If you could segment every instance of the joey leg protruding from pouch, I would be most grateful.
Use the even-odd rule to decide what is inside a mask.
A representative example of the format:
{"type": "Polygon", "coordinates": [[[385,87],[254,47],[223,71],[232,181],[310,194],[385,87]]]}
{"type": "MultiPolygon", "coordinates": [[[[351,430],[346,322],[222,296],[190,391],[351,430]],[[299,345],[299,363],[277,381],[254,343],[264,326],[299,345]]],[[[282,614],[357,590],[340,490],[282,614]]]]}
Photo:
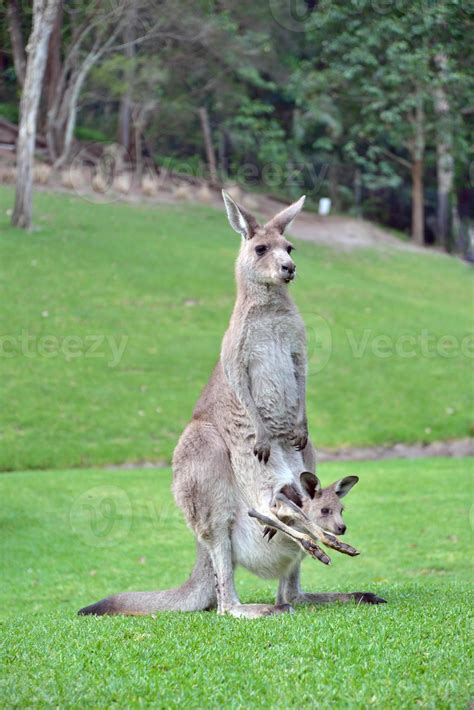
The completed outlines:
{"type": "Polygon", "coordinates": [[[325,564],[330,564],[330,559],[309,536],[294,529],[272,516],[267,516],[253,509],[248,512],[250,517],[257,519],[259,523],[268,528],[280,531],[292,539],[308,554],[314,558],[319,560],[325,564]]]}
{"type": "Polygon", "coordinates": [[[274,515],[280,519],[290,520],[292,524],[298,523],[298,525],[304,529],[313,540],[317,540],[327,546],[337,551],[350,556],[356,556],[360,554],[358,550],[340,540],[333,534],[325,530],[311,521],[301,508],[286,497],[283,493],[279,492],[275,497],[271,507],[274,515]]]}

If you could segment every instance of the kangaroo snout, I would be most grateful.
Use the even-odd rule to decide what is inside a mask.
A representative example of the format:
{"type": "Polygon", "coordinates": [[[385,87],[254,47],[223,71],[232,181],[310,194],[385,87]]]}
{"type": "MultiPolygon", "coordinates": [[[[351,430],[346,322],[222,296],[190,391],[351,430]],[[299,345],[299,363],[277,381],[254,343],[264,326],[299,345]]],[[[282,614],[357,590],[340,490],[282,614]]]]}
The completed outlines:
{"type": "Polygon", "coordinates": [[[347,529],[345,524],[337,526],[337,529],[336,534],[339,535],[344,535],[347,529]]]}
{"type": "Polygon", "coordinates": [[[292,262],[288,262],[284,264],[282,264],[281,269],[286,280],[293,280],[295,276],[296,267],[294,263],[292,262]]]}

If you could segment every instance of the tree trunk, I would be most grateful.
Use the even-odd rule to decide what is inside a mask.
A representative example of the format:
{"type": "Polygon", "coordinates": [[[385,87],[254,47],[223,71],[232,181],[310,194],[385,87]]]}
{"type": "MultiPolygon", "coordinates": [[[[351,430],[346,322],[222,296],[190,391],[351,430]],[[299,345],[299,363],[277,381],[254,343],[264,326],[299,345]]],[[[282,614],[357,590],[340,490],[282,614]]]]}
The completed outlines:
{"type": "Polygon", "coordinates": [[[211,133],[207,109],[204,106],[198,109],[200,118],[203,134],[205,148],[211,183],[217,186],[218,182],[218,177],[214,147],[212,143],[211,133]]]}
{"type": "Polygon", "coordinates": [[[416,106],[414,116],[412,120],[414,132],[414,135],[411,147],[412,161],[411,169],[412,179],[412,219],[411,228],[413,241],[420,246],[424,245],[424,199],[423,178],[425,143],[425,131],[424,118],[423,99],[421,91],[418,91],[416,97],[416,106]]]}
{"type": "Polygon", "coordinates": [[[77,104],[81,89],[84,82],[90,69],[97,60],[98,55],[90,54],[79,72],[73,85],[71,86],[66,98],[63,103],[63,109],[65,110],[67,118],[65,124],[62,147],[61,153],[54,163],[54,168],[58,169],[66,163],[70,155],[77,115],[77,104]]]}
{"type": "Polygon", "coordinates": [[[448,253],[452,251],[451,216],[451,197],[453,177],[453,173],[452,156],[446,151],[444,143],[437,143],[437,200],[436,223],[436,239],[445,249],[448,253]]]}
{"type": "Polygon", "coordinates": [[[412,237],[414,242],[421,246],[424,244],[424,211],[423,188],[423,160],[415,160],[412,165],[412,237]]]}
{"type": "Polygon", "coordinates": [[[41,129],[46,131],[47,125],[47,118],[48,112],[52,109],[61,73],[61,34],[63,18],[63,5],[60,3],[49,41],[48,51],[48,55],[45,72],[43,96],[44,96],[44,105],[40,121],[41,129]]]}
{"type": "MultiPolygon", "coordinates": [[[[108,36],[105,40],[105,31],[100,35],[96,37],[92,47],[84,58],[72,64],[74,71],[70,69],[69,76],[64,76],[63,84],[53,102],[53,107],[48,113],[47,141],[51,159],[55,161],[53,166],[57,169],[66,164],[70,156],[77,115],[78,100],[84,83],[91,69],[100,58],[111,46],[122,29],[122,23],[118,22],[109,32],[108,36]]],[[[64,61],[63,76],[68,66],[68,60],[71,67],[70,57],[64,61]]]]}
{"type": "Polygon", "coordinates": [[[341,208],[339,191],[338,176],[339,171],[338,168],[338,164],[334,163],[330,163],[329,168],[329,194],[331,201],[331,207],[332,211],[339,212],[341,208]]]}
{"type": "Polygon", "coordinates": [[[123,34],[123,38],[125,43],[124,54],[127,60],[127,64],[124,77],[127,87],[120,99],[120,103],[118,119],[118,143],[128,152],[130,148],[131,140],[132,110],[132,95],[131,88],[133,80],[133,69],[132,64],[135,53],[133,42],[134,36],[135,8],[132,6],[129,11],[129,18],[123,34]]]}
{"type": "Polygon", "coordinates": [[[117,137],[119,143],[125,150],[128,153],[130,146],[131,116],[132,104],[130,92],[127,88],[127,91],[121,96],[118,119],[118,133],[117,137]]]}
{"type": "Polygon", "coordinates": [[[18,4],[18,0],[9,0],[7,10],[9,27],[15,72],[20,88],[23,88],[25,78],[26,58],[24,45],[21,26],[21,20],[20,9],[18,4]]]}
{"type": "Polygon", "coordinates": [[[436,54],[434,59],[438,70],[439,83],[434,90],[434,106],[437,119],[436,133],[437,171],[437,203],[436,236],[437,240],[448,252],[452,250],[451,217],[451,199],[454,177],[453,142],[452,128],[450,117],[450,106],[446,88],[448,81],[448,62],[446,54],[436,54]]]}
{"type": "Polygon", "coordinates": [[[28,229],[31,227],[32,211],[32,192],[34,151],[35,147],[37,115],[47,57],[48,43],[60,0],[34,0],[33,9],[33,26],[27,49],[27,60],[25,78],[20,107],[20,122],[17,146],[17,169],[15,207],[12,218],[12,225],[28,229]]]}
{"type": "Polygon", "coordinates": [[[362,217],[362,177],[360,169],[356,167],[354,177],[354,203],[356,215],[359,217],[362,217]]]}
{"type": "Polygon", "coordinates": [[[219,165],[219,172],[222,180],[226,181],[228,176],[228,139],[225,130],[221,130],[219,133],[218,151],[219,165]]]}
{"type": "Polygon", "coordinates": [[[143,156],[142,133],[142,124],[140,121],[136,121],[134,125],[134,132],[135,154],[135,177],[139,186],[143,176],[143,156]]]}

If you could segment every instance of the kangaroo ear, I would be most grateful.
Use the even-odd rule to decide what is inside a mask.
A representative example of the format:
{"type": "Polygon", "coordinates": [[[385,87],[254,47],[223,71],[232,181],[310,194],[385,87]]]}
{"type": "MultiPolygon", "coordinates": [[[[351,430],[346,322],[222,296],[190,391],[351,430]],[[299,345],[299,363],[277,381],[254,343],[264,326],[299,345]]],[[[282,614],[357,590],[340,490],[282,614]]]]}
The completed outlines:
{"type": "Polygon", "coordinates": [[[340,480],[333,484],[334,491],[339,498],[343,498],[360,479],[356,476],[349,476],[340,480]]]}
{"type": "Polygon", "coordinates": [[[288,207],[276,214],[265,226],[265,228],[276,228],[282,235],[288,227],[289,228],[293,220],[302,209],[305,201],[305,194],[295,202],[288,207]]]}
{"type": "Polygon", "coordinates": [[[250,239],[254,236],[255,232],[259,225],[254,217],[243,208],[238,205],[223,189],[222,194],[223,197],[228,219],[231,227],[245,239],[250,239]]]}
{"type": "Polygon", "coordinates": [[[303,490],[313,499],[321,494],[321,485],[319,480],[316,475],[310,472],[304,472],[300,474],[300,480],[303,490]]]}

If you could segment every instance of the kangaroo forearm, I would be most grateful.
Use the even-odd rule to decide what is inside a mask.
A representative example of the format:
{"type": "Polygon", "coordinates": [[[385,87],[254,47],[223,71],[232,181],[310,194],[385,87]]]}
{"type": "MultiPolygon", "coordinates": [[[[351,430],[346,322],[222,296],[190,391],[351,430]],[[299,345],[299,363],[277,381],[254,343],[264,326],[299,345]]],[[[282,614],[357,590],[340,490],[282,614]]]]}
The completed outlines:
{"type": "Polygon", "coordinates": [[[306,378],[298,381],[298,403],[297,418],[297,422],[302,423],[306,422],[307,418],[306,407],[306,378]]]}
{"type": "Polygon", "coordinates": [[[293,356],[295,370],[295,377],[297,385],[298,399],[297,422],[306,422],[306,358],[299,354],[293,356]]]}
{"type": "Polygon", "coordinates": [[[248,374],[245,372],[243,373],[237,368],[224,364],[224,371],[227,381],[234,392],[245,409],[250,419],[255,432],[263,430],[265,426],[252,396],[248,380],[248,374]]]}
{"type": "Polygon", "coordinates": [[[252,396],[248,387],[242,387],[237,394],[240,400],[244,406],[251,421],[256,433],[261,432],[265,430],[265,426],[256,406],[252,396]]]}

